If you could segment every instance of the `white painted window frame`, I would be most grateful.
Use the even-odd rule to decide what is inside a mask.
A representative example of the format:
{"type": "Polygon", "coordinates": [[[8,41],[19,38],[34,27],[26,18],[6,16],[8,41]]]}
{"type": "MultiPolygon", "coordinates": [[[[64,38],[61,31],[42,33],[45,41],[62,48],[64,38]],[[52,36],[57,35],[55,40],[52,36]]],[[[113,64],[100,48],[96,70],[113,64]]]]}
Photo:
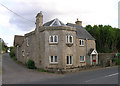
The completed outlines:
{"type": "Polygon", "coordinates": [[[58,55],[57,58],[57,62],[55,62],[55,56],[53,56],[53,62],[51,62],[51,56],[49,56],[49,63],[56,63],[57,65],[58,61],[58,55]]]}
{"type": "Polygon", "coordinates": [[[85,42],[82,38],[79,42],[80,46],[84,46],[85,42]],[[81,45],[80,43],[81,41],[81,45]]]}
{"type": "Polygon", "coordinates": [[[79,60],[81,61],[79,62],[85,62],[86,58],[85,60],[85,56],[80,56],[80,58],[83,57],[84,59],[84,61],[79,60]]]}
{"type": "Polygon", "coordinates": [[[73,64],[73,56],[70,55],[70,56],[68,56],[69,57],[69,61],[68,64],[67,64],[67,56],[66,56],[66,65],[72,65],[73,64]],[[72,58],[71,58],[71,64],[70,64],[70,56],[71,56],[72,58]]]}
{"type": "Polygon", "coordinates": [[[25,54],[25,50],[22,50],[22,55],[24,58],[25,54]]]}
{"type": "Polygon", "coordinates": [[[73,43],[73,36],[72,35],[66,35],[66,43],[73,43]],[[70,36],[72,37],[72,42],[70,42],[70,36]],[[67,42],[67,40],[68,40],[68,41],[67,42]]]}
{"type": "Polygon", "coordinates": [[[51,35],[49,37],[49,43],[58,43],[58,35],[51,35]],[[55,36],[57,37],[57,42],[55,42],[55,36]],[[51,42],[51,37],[53,37],[53,42],[51,42]]]}
{"type": "Polygon", "coordinates": [[[28,48],[29,45],[28,36],[26,39],[26,45],[28,48]]]}

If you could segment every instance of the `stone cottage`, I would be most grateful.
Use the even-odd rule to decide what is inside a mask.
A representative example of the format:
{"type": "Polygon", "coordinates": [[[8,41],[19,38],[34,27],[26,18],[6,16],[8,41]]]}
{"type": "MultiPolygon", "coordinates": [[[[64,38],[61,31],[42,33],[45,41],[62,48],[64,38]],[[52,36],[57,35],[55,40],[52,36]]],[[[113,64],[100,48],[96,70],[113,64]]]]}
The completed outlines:
{"type": "Polygon", "coordinates": [[[29,33],[27,33],[23,36],[15,35],[14,41],[14,45],[16,49],[16,55],[18,60],[25,64],[28,60],[28,59],[32,59],[35,63],[35,66],[38,68],[46,70],[56,69],[59,70],[59,69],[63,70],[72,69],[82,66],[89,65],[93,65],[98,64],[98,54],[96,50],[96,45],[95,40],[82,26],[82,21],[77,20],[75,23],[76,24],[69,23],[65,24],[63,23],[58,19],[57,18],[47,22],[43,24],[43,16],[41,12],[37,14],[36,19],[36,26],[35,30],[29,33]]]}

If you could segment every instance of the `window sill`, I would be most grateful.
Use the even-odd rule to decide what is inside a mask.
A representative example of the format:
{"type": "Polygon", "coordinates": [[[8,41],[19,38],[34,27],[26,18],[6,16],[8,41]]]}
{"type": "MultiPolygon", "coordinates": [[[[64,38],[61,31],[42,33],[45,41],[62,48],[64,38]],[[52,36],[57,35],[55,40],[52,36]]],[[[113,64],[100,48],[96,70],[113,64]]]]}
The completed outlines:
{"type": "Polygon", "coordinates": [[[52,62],[54,63],[50,63],[50,65],[57,65],[59,63],[57,62],[52,62]]]}
{"type": "Polygon", "coordinates": [[[80,63],[85,63],[85,61],[80,61],[80,63]]]}
{"type": "Polygon", "coordinates": [[[79,45],[80,47],[84,47],[84,45],[79,45]]]}
{"type": "Polygon", "coordinates": [[[74,64],[66,64],[66,66],[72,66],[74,64]]]}
{"type": "Polygon", "coordinates": [[[53,42],[49,43],[49,45],[57,45],[59,43],[57,42],[53,42]]]}
{"type": "Polygon", "coordinates": [[[74,44],[72,43],[66,43],[67,46],[70,47],[74,44]]]}

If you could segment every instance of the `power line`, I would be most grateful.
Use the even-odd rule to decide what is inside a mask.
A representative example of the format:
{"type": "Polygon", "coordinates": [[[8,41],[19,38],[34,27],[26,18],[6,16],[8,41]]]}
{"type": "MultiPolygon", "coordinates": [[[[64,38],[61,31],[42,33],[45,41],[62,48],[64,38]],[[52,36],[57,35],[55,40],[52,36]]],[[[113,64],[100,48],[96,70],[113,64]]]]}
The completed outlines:
{"type": "Polygon", "coordinates": [[[0,3],[2,6],[14,14],[24,19],[25,20],[32,22],[34,22],[34,23],[36,22],[28,19],[27,19],[20,15],[16,13],[1,3],[0,3]]]}

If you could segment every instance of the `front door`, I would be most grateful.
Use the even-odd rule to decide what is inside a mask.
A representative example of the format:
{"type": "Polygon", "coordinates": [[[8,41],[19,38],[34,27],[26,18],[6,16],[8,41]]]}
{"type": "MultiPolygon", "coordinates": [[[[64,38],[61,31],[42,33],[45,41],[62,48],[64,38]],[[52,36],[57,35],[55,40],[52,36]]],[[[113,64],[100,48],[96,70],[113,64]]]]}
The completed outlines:
{"type": "Polygon", "coordinates": [[[95,65],[96,65],[96,55],[92,55],[92,64],[95,65]]]}

